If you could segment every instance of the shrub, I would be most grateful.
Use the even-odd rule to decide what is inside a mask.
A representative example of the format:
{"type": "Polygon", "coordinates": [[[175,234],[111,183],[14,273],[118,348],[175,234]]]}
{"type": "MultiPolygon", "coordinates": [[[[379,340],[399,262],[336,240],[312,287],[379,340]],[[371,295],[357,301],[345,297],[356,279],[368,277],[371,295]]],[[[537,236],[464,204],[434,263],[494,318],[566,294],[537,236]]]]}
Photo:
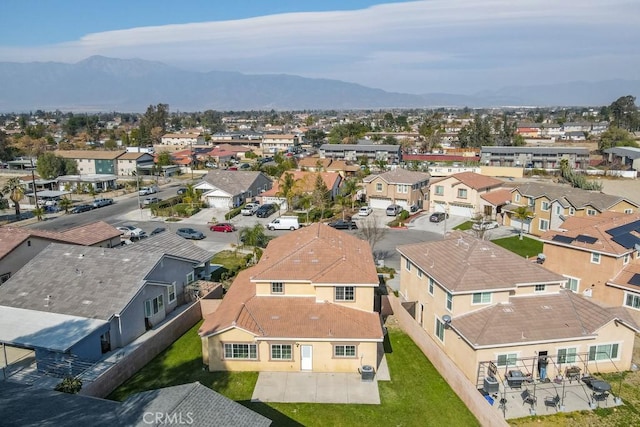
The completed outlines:
{"type": "Polygon", "coordinates": [[[242,207],[243,206],[239,206],[239,207],[233,209],[227,213],[225,215],[225,220],[229,220],[240,214],[242,207]]]}
{"type": "Polygon", "coordinates": [[[403,210],[399,215],[399,219],[402,220],[407,220],[405,219],[409,218],[410,214],[407,210],[403,210]]]}
{"type": "Polygon", "coordinates": [[[82,386],[82,380],[78,378],[72,377],[65,377],[62,382],[55,386],[55,391],[58,391],[71,394],[77,394],[81,390],[82,386]]]}

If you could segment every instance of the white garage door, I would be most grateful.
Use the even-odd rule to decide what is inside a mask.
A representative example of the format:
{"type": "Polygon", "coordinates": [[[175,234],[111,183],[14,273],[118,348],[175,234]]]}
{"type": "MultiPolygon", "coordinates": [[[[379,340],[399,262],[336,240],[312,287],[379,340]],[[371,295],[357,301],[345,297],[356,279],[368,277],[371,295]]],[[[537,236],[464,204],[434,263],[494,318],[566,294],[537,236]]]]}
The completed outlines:
{"type": "Polygon", "coordinates": [[[520,231],[522,228],[523,232],[527,233],[529,232],[530,224],[531,220],[525,221],[521,221],[511,216],[511,218],[510,225],[515,229],[519,231],[520,231]]]}
{"type": "Polygon", "coordinates": [[[392,205],[392,201],[388,199],[370,198],[369,201],[369,206],[376,209],[386,209],[391,203],[392,205]]]}
{"type": "Polygon", "coordinates": [[[473,208],[465,206],[458,206],[449,204],[449,214],[455,216],[470,217],[468,218],[473,217],[474,213],[474,212],[473,208]]]}
{"type": "Polygon", "coordinates": [[[227,197],[209,197],[207,198],[209,207],[221,209],[228,209],[230,205],[230,199],[227,197]]]}

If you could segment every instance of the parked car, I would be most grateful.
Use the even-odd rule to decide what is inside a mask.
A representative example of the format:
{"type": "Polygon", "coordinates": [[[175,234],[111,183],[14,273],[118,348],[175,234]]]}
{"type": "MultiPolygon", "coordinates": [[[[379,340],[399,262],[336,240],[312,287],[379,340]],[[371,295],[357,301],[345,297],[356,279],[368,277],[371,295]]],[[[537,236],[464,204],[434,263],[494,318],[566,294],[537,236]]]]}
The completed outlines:
{"type": "Polygon", "coordinates": [[[155,228],[150,234],[150,236],[153,236],[161,233],[167,230],[163,227],[157,227],[159,228],[155,228]]]}
{"type": "Polygon", "coordinates": [[[139,191],[139,195],[142,196],[144,196],[156,193],[158,192],[158,188],[155,186],[151,186],[147,187],[141,187],[139,191]]]}
{"type": "Polygon", "coordinates": [[[256,211],[256,216],[259,218],[266,218],[276,212],[276,208],[274,204],[267,204],[260,206],[256,211]]]}
{"type": "Polygon", "coordinates": [[[267,224],[267,229],[272,230],[295,230],[300,228],[299,222],[297,216],[282,216],[267,224]]]}
{"type": "Polygon", "coordinates": [[[93,208],[98,208],[109,205],[113,204],[113,199],[107,198],[103,198],[99,199],[95,199],[92,204],[93,206],[93,208]]]}
{"type": "Polygon", "coordinates": [[[92,205],[82,204],[83,205],[78,205],[74,207],[69,211],[74,214],[79,213],[85,212],[89,211],[93,209],[93,207],[92,205]]]}
{"type": "Polygon", "coordinates": [[[201,232],[192,228],[179,228],[176,232],[176,234],[183,238],[195,240],[200,240],[205,238],[205,235],[201,232]]]}
{"type": "Polygon", "coordinates": [[[389,205],[386,209],[386,215],[389,216],[397,216],[403,209],[400,205],[392,204],[393,205],[389,205]]]}
{"type": "Polygon", "coordinates": [[[146,232],[145,232],[141,229],[132,225],[124,225],[117,227],[117,228],[125,238],[141,238],[146,236],[146,232]]]}
{"type": "Polygon", "coordinates": [[[479,221],[481,222],[477,222],[472,225],[472,229],[478,231],[485,230],[494,229],[499,227],[499,223],[496,221],[479,221]]]}
{"type": "Polygon", "coordinates": [[[187,188],[183,187],[181,187],[177,190],[177,194],[180,195],[182,195],[186,193],[187,192],[187,188]]]}
{"type": "Polygon", "coordinates": [[[226,232],[224,233],[232,232],[236,231],[236,227],[232,224],[228,223],[217,223],[215,224],[210,226],[210,231],[217,232],[226,232]]]}
{"type": "Polygon", "coordinates": [[[358,228],[356,222],[352,220],[344,220],[340,219],[333,222],[328,223],[329,226],[334,228],[337,229],[347,229],[349,230],[358,228]]]}
{"type": "Polygon", "coordinates": [[[448,219],[449,215],[443,212],[436,212],[432,213],[429,219],[430,222],[438,223],[444,221],[447,217],[448,219]]]}
{"type": "Polygon", "coordinates": [[[255,214],[256,212],[260,207],[261,206],[257,203],[247,203],[241,210],[241,215],[246,216],[250,216],[255,214]]]}
{"type": "Polygon", "coordinates": [[[416,204],[412,204],[414,205],[411,205],[409,210],[410,210],[411,213],[417,212],[419,210],[419,206],[416,204]]]}
{"type": "Polygon", "coordinates": [[[147,206],[152,204],[157,203],[161,201],[161,199],[157,197],[149,197],[145,199],[144,200],[143,204],[147,206]]]}
{"type": "Polygon", "coordinates": [[[372,212],[372,208],[369,206],[364,206],[360,208],[358,214],[360,216],[367,216],[371,214],[372,212]]]}
{"type": "Polygon", "coordinates": [[[251,165],[248,163],[243,163],[239,166],[239,170],[251,170],[251,165]]]}

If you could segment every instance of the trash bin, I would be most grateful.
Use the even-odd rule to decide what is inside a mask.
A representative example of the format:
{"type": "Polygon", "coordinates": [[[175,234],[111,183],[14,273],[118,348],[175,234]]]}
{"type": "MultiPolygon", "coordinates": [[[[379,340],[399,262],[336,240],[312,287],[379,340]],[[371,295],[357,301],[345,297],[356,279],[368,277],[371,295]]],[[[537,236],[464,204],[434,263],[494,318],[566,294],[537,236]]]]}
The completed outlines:
{"type": "Polygon", "coordinates": [[[361,369],[361,377],[362,381],[372,381],[374,380],[375,372],[373,366],[369,365],[363,365],[361,369]]]}

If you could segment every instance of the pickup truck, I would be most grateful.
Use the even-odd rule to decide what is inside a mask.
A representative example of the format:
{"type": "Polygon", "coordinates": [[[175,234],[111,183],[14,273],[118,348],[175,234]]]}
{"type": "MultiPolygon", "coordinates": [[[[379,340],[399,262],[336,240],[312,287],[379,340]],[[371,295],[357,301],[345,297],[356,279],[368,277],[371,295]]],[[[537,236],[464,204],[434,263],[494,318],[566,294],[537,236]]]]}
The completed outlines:
{"type": "Polygon", "coordinates": [[[142,196],[153,194],[158,192],[158,188],[155,186],[151,186],[149,187],[141,187],[139,191],[139,195],[142,196]]]}
{"type": "Polygon", "coordinates": [[[254,215],[260,206],[259,204],[255,203],[247,203],[241,210],[241,215],[245,216],[249,216],[254,215]]]}

